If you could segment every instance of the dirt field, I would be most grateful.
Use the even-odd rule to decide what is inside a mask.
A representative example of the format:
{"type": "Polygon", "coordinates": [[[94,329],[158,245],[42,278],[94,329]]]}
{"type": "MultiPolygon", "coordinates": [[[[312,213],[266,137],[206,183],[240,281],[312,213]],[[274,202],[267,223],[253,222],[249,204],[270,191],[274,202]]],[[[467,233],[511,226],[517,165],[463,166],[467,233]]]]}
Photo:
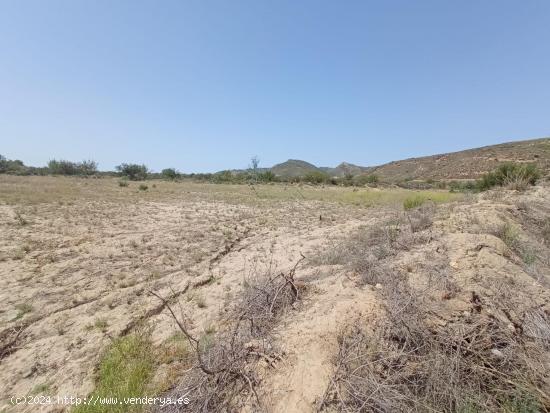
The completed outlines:
{"type": "MultiPolygon", "coordinates": [[[[224,329],[223,319],[254,275],[289,271],[304,255],[295,275],[307,292],[297,304],[279,318],[271,336],[278,355],[276,365],[256,363],[257,391],[263,410],[301,412],[336,408],[339,404],[330,384],[342,329],[349,325],[367,323],[377,317],[387,283],[364,258],[368,250],[356,251],[356,244],[346,244],[356,234],[392,220],[403,223],[392,250],[377,258],[376,266],[391,274],[403,273],[436,311],[442,325],[471,311],[473,290],[484,297],[495,297],[493,281],[514,281],[505,287],[517,291],[515,314],[487,305],[496,317],[513,326],[534,310],[543,313],[542,340],[550,346],[550,327],[545,331],[550,306],[550,257],[543,222],[549,215],[550,189],[542,185],[522,194],[506,191],[466,197],[444,192],[414,192],[394,189],[362,189],[284,185],[220,185],[147,181],[147,190],[140,190],[138,182],[122,188],[116,179],[85,179],[0,176],[0,375],[0,391],[4,412],[35,412],[33,406],[10,406],[9,397],[39,394],[84,396],[95,390],[98,364],[113,341],[148,326],[155,355],[179,332],[165,305],[149,292],[169,299],[171,306],[182,310],[194,335],[207,335],[224,329]],[[403,211],[403,200],[419,195],[430,208],[421,214],[403,211]],[[498,231],[511,221],[516,229],[512,246],[510,236],[498,231]]],[[[188,369],[173,357],[156,357],[150,393],[158,394],[176,388],[188,369]]],[[[246,390],[240,390],[241,410],[251,410],[255,403],[246,390]]],[[[40,411],[65,411],[59,406],[49,406],[40,411]]]]}

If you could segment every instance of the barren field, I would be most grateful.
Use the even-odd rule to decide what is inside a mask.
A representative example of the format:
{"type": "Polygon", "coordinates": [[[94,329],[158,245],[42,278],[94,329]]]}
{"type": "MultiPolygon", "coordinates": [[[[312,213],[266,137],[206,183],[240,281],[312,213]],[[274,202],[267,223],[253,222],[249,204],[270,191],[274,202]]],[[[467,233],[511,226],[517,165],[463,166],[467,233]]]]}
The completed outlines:
{"type": "MultiPolygon", "coordinates": [[[[100,391],[101,364],[110,348],[125,337],[147,337],[147,354],[152,355],[142,390],[149,395],[187,394],[191,401],[190,411],[271,411],[275,412],[340,411],[435,411],[447,404],[450,411],[468,411],[469,403],[494,411],[506,403],[528,403],[545,412],[550,405],[549,357],[550,339],[550,188],[542,184],[523,193],[501,190],[466,196],[440,191],[415,192],[398,189],[363,189],[285,185],[219,185],[184,182],[147,181],[145,191],[135,182],[124,188],[115,178],[94,179],[0,176],[0,409],[6,412],[36,412],[36,406],[10,404],[10,396],[41,395],[88,395],[100,391]],[[418,381],[427,388],[455,380],[438,400],[425,389],[426,401],[405,384],[422,375],[422,365],[434,365],[431,376],[418,381]],[[209,366],[223,366],[215,377],[197,367],[192,340],[186,339],[185,333],[201,339],[198,347],[209,366]],[[237,319],[258,316],[265,311],[270,325],[243,333],[237,319]],[[447,350],[429,341],[438,334],[454,345],[455,357],[451,369],[447,350]],[[473,379],[471,388],[460,387],[468,371],[499,388],[485,388],[473,379]],[[226,361],[223,342],[232,333],[231,351],[242,355],[226,361]],[[374,341],[395,353],[373,355],[374,341]],[[419,199],[418,206],[404,211],[404,200],[419,199]],[[265,306],[250,292],[262,291],[267,295],[265,306]],[[470,351],[462,360],[456,349],[469,345],[470,351]],[[171,308],[184,326],[184,332],[170,314],[171,308]],[[402,368],[390,378],[398,359],[402,368]],[[408,359],[413,341],[416,359],[408,359]],[[280,279],[272,295],[267,288],[280,279]],[[428,357],[438,353],[440,365],[428,357]],[[351,360],[372,360],[356,366],[351,360]],[[469,396],[461,408],[460,394],[469,396]],[[392,356],[393,363],[379,365],[392,356]]],[[[69,411],[68,406],[42,406],[40,411],[69,411]]],[[[108,408],[82,411],[128,411],[108,408]]]]}

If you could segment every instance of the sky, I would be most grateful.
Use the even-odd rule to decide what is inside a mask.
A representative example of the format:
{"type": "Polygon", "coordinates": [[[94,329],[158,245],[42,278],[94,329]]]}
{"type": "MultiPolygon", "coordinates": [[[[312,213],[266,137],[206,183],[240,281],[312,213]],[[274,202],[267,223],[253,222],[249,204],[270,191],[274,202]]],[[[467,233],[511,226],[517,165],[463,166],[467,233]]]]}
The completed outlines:
{"type": "Polygon", "coordinates": [[[335,166],[343,161],[368,166],[405,158],[550,135],[550,2],[546,0],[470,0],[452,1],[430,0],[329,1],[317,0],[230,0],[222,1],[150,0],[0,0],[0,154],[38,167],[52,159],[97,160],[102,171],[124,162],[144,163],[155,171],[172,166],[183,172],[205,172],[247,167],[255,154],[263,167],[290,159],[302,159],[320,166],[335,166]]]}

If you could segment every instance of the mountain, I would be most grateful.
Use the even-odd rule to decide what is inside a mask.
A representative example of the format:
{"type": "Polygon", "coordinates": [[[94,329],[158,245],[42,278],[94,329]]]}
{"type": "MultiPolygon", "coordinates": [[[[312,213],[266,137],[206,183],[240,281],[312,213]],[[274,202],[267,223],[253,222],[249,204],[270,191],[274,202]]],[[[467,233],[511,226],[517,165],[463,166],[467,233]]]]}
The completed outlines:
{"type": "Polygon", "coordinates": [[[342,177],[348,174],[354,175],[359,175],[369,172],[370,168],[360,166],[345,162],[343,162],[334,168],[320,168],[332,177],[342,177]]]}
{"type": "Polygon", "coordinates": [[[271,168],[271,170],[274,174],[278,176],[289,177],[294,177],[303,176],[311,172],[321,171],[321,169],[310,163],[300,160],[294,160],[290,159],[285,162],[276,165],[271,168]]]}

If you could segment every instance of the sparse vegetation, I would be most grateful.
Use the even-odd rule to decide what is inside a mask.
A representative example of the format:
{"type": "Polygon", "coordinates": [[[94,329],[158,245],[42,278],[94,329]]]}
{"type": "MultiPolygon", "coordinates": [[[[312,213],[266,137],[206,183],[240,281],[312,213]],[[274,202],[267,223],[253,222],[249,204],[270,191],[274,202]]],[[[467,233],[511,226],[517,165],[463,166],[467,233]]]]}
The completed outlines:
{"type": "Polygon", "coordinates": [[[148,185],[144,184],[140,184],[138,188],[141,191],[147,191],[148,189],[148,185]]]}

